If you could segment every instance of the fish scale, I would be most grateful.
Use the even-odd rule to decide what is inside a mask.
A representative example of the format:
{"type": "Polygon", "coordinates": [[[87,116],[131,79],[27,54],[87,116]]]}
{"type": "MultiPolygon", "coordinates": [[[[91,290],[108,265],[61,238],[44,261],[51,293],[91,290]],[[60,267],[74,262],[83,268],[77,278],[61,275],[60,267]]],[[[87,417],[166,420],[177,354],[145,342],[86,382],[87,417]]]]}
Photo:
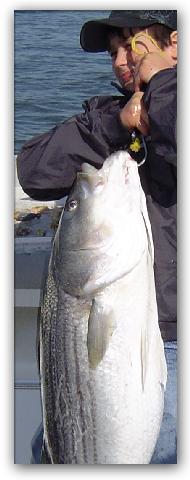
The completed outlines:
{"type": "MultiPolygon", "coordinates": [[[[83,364],[81,356],[82,349],[81,322],[84,324],[84,338],[86,338],[86,334],[89,310],[88,306],[89,302],[79,301],[69,296],[63,291],[58,291],[59,300],[56,305],[62,305],[61,310],[58,306],[57,312],[57,316],[51,319],[51,329],[47,329],[50,336],[47,341],[43,340],[44,349],[48,351],[48,344],[56,344],[56,351],[51,349],[50,358],[51,356],[51,382],[48,381],[49,391],[55,400],[55,406],[52,437],[59,438],[59,442],[63,447],[64,454],[60,451],[59,463],[94,463],[93,428],[92,424],[91,405],[89,383],[89,379],[86,375],[86,363],[88,365],[88,355],[86,346],[86,356],[83,364]],[[84,310],[84,318],[80,319],[84,310]],[[80,361],[79,356],[78,350],[80,353],[80,361]]],[[[50,419],[53,410],[51,405],[48,400],[47,405],[47,410],[50,419]]],[[[49,399],[48,388],[46,390],[47,399],[49,399]]]]}

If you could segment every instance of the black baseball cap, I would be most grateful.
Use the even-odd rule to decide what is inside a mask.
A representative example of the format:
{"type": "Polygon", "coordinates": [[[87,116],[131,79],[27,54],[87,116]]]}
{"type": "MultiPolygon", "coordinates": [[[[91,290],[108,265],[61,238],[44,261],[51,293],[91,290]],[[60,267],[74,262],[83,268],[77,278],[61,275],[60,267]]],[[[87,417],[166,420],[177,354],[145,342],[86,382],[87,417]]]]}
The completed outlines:
{"type": "Polygon", "coordinates": [[[94,20],[86,22],[81,29],[80,40],[81,45],[84,50],[90,52],[99,52],[107,50],[107,37],[110,27],[116,27],[121,28],[130,27],[147,27],[156,23],[164,25],[176,31],[177,27],[177,10],[119,10],[121,11],[112,10],[108,18],[94,20]]]}

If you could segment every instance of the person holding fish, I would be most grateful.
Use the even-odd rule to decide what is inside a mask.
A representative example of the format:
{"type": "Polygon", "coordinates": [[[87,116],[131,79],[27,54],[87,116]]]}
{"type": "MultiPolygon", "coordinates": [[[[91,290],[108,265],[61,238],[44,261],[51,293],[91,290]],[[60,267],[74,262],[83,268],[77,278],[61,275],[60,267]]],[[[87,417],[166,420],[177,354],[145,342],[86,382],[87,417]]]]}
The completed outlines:
{"type": "Polygon", "coordinates": [[[138,162],[141,182],[146,198],[146,203],[151,224],[155,253],[154,268],[159,324],[164,343],[168,370],[168,378],[165,397],[165,410],[159,438],[151,463],[176,463],[176,339],[176,316],[176,165],[176,94],[177,36],[177,12],[173,10],[114,10],[107,19],[87,21],[82,27],[80,39],[82,48],[88,52],[109,51],[111,58],[113,70],[120,85],[115,86],[123,96],[102,98],[97,97],[86,102],[84,113],[76,116],[50,131],[26,143],[17,158],[18,176],[23,189],[32,198],[40,200],[58,199],[69,193],[83,162],[88,163],[100,169],[108,156],[119,150],[126,150],[138,162]]]}

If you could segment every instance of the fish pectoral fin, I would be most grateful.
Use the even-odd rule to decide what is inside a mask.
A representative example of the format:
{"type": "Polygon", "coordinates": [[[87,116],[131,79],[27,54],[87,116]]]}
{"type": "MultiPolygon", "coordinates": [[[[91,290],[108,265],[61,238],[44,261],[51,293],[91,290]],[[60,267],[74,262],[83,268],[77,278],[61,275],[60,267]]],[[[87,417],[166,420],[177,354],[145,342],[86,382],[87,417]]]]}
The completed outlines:
{"type": "Polygon", "coordinates": [[[90,368],[95,369],[103,358],[107,349],[112,335],[115,328],[115,325],[113,311],[108,308],[103,307],[97,300],[93,300],[92,307],[90,313],[88,324],[87,346],[88,350],[88,355],[90,368]]]}
{"type": "MultiPolygon", "coordinates": [[[[167,379],[167,368],[164,350],[164,346],[159,328],[154,337],[151,348],[151,368],[156,368],[156,375],[160,384],[165,391],[167,379]],[[152,365],[154,361],[154,366],[152,365]]],[[[141,331],[140,346],[140,352],[141,374],[141,379],[142,391],[144,391],[148,368],[149,368],[150,362],[149,354],[150,350],[149,348],[150,344],[150,339],[148,333],[148,329],[144,327],[141,331]]]]}
{"type": "Polygon", "coordinates": [[[164,349],[164,345],[162,340],[160,331],[159,330],[158,334],[156,346],[156,353],[157,357],[156,360],[158,365],[160,365],[160,385],[162,385],[165,392],[167,380],[167,367],[164,349]]]}

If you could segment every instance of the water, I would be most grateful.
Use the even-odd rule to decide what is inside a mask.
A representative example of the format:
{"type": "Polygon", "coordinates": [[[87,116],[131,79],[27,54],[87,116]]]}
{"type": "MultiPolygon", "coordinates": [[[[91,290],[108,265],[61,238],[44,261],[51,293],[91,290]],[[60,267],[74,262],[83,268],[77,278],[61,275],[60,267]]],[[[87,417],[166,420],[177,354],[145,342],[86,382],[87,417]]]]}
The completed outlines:
{"type": "Polygon", "coordinates": [[[82,111],[82,103],[87,99],[95,95],[116,94],[114,89],[109,82],[114,79],[111,68],[111,62],[107,52],[91,54],[83,51],[80,45],[80,31],[84,22],[91,19],[108,17],[109,11],[45,10],[15,11],[15,135],[15,155],[19,151],[24,142],[32,137],[48,130],[73,115],[82,111]]]}

